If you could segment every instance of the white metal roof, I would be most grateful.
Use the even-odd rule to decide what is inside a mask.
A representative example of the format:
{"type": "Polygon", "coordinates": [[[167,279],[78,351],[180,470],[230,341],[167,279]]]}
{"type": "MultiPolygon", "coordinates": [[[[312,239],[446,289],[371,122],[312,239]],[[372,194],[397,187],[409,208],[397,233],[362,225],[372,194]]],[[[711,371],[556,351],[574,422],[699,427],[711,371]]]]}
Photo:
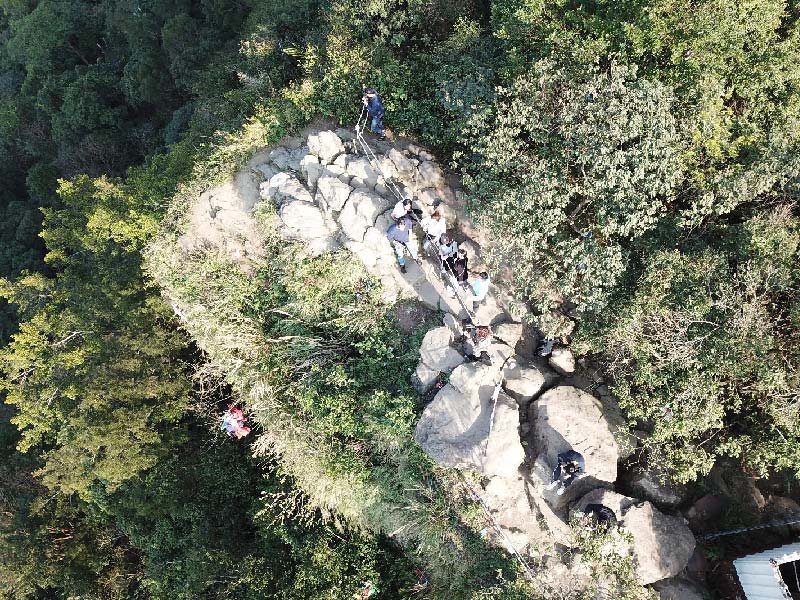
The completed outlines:
{"type": "Polygon", "coordinates": [[[778,569],[779,565],[800,560],[800,543],[793,543],[740,558],[733,562],[741,585],[747,600],[783,600],[792,598],[782,580],[778,569]]]}

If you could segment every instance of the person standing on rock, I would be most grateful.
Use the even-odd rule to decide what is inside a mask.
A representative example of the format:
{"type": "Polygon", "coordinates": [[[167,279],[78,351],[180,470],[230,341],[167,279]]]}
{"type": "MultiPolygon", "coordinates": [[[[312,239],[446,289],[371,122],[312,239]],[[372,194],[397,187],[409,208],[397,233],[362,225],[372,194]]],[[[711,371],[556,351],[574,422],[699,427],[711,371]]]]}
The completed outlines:
{"type": "Polygon", "coordinates": [[[451,256],[454,260],[458,250],[458,245],[452,237],[447,233],[443,233],[438,239],[438,250],[441,262],[442,272],[444,275],[446,262],[451,256]]]}
{"type": "Polygon", "coordinates": [[[552,483],[548,485],[546,489],[551,490],[557,488],[557,495],[562,495],[566,490],[566,488],[585,472],[585,461],[582,455],[571,449],[558,455],[558,463],[553,471],[552,478],[552,483]]]}
{"type": "Polygon", "coordinates": [[[382,141],[386,139],[383,123],[383,117],[386,112],[381,99],[374,88],[364,88],[362,100],[364,106],[365,106],[369,116],[372,119],[370,128],[371,132],[378,136],[378,139],[382,141]]]}
{"type": "Polygon", "coordinates": [[[484,271],[480,273],[479,277],[472,283],[472,292],[473,312],[477,311],[480,303],[484,301],[489,291],[489,273],[484,271]]]}
{"type": "Polygon", "coordinates": [[[421,220],[420,224],[426,236],[423,246],[426,252],[430,253],[433,249],[433,242],[441,237],[446,231],[446,223],[437,209],[428,217],[426,217],[421,220]]]}
{"type": "MultiPolygon", "coordinates": [[[[466,250],[463,248],[459,248],[454,256],[453,254],[445,260],[445,267],[452,275],[455,279],[457,285],[464,290],[469,289],[468,276],[468,259],[466,250]]],[[[454,298],[456,291],[448,282],[447,289],[450,296],[454,298]]]]}
{"type": "Polygon", "coordinates": [[[415,262],[418,259],[416,245],[410,235],[410,226],[407,218],[403,218],[396,224],[390,226],[387,232],[387,238],[392,244],[402,273],[406,273],[405,257],[406,250],[415,262]]]}

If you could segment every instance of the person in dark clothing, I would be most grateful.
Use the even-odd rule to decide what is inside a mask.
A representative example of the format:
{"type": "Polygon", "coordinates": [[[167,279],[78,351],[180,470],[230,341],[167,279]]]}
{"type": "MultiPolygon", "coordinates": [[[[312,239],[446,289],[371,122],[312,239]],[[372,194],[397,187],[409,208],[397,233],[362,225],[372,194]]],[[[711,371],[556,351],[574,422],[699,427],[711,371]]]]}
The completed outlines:
{"type": "Polygon", "coordinates": [[[403,218],[396,224],[390,226],[387,232],[387,238],[392,244],[402,273],[406,273],[405,260],[405,252],[408,252],[412,259],[416,261],[418,257],[415,242],[410,236],[410,231],[411,227],[409,223],[410,219],[403,218]]]}
{"type": "Polygon", "coordinates": [[[383,118],[385,111],[381,98],[373,88],[365,88],[362,101],[369,115],[372,119],[370,129],[381,140],[385,140],[385,133],[383,123],[383,118]]]}
{"type": "Polygon", "coordinates": [[[617,524],[617,519],[613,510],[601,504],[595,503],[589,503],[584,510],[584,515],[588,520],[601,527],[611,528],[617,524]]]}
{"type": "Polygon", "coordinates": [[[568,486],[572,484],[577,478],[585,472],[585,461],[581,454],[573,450],[569,450],[558,455],[558,463],[553,471],[552,478],[552,482],[546,489],[551,490],[558,486],[557,495],[562,495],[568,486]]]}
{"type": "Polygon", "coordinates": [[[466,250],[463,248],[459,248],[455,257],[451,256],[445,262],[448,269],[454,276],[458,284],[463,288],[469,288],[468,277],[468,258],[466,250]]]}

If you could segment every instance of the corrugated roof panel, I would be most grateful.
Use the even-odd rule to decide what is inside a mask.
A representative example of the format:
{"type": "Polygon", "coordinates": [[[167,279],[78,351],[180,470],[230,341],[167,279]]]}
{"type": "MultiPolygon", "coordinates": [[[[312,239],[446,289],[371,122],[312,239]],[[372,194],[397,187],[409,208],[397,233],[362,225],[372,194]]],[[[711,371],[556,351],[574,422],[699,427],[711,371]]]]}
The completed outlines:
{"type": "Polygon", "coordinates": [[[770,564],[770,560],[774,560],[779,564],[800,560],[800,542],[783,546],[754,554],[735,560],[734,563],[741,586],[748,600],[786,600],[783,584],[779,574],[774,567],[770,564]]]}

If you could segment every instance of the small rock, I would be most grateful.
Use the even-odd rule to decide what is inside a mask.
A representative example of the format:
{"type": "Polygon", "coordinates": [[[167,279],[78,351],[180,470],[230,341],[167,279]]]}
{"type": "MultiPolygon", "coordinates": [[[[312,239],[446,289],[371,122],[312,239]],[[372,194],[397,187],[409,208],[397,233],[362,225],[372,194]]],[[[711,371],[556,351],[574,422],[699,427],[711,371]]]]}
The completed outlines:
{"type": "Polygon", "coordinates": [[[420,361],[412,378],[412,384],[419,394],[425,394],[436,382],[439,375],[439,371],[429,368],[424,362],[420,361]]]}
{"type": "Polygon", "coordinates": [[[288,169],[291,158],[289,151],[283,147],[279,146],[272,150],[269,155],[270,161],[276,166],[279,171],[284,171],[288,169]]]}
{"type": "Polygon", "coordinates": [[[549,359],[549,363],[558,373],[565,374],[572,374],[575,370],[575,360],[572,351],[568,348],[555,348],[552,352],[549,359]]]}
{"type": "Polygon", "coordinates": [[[526,406],[543,388],[546,382],[545,377],[540,370],[534,367],[521,367],[517,366],[511,369],[506,369],[506,376],[504,387],[509,396],[515,399],[522,406],[526,406]]]}

